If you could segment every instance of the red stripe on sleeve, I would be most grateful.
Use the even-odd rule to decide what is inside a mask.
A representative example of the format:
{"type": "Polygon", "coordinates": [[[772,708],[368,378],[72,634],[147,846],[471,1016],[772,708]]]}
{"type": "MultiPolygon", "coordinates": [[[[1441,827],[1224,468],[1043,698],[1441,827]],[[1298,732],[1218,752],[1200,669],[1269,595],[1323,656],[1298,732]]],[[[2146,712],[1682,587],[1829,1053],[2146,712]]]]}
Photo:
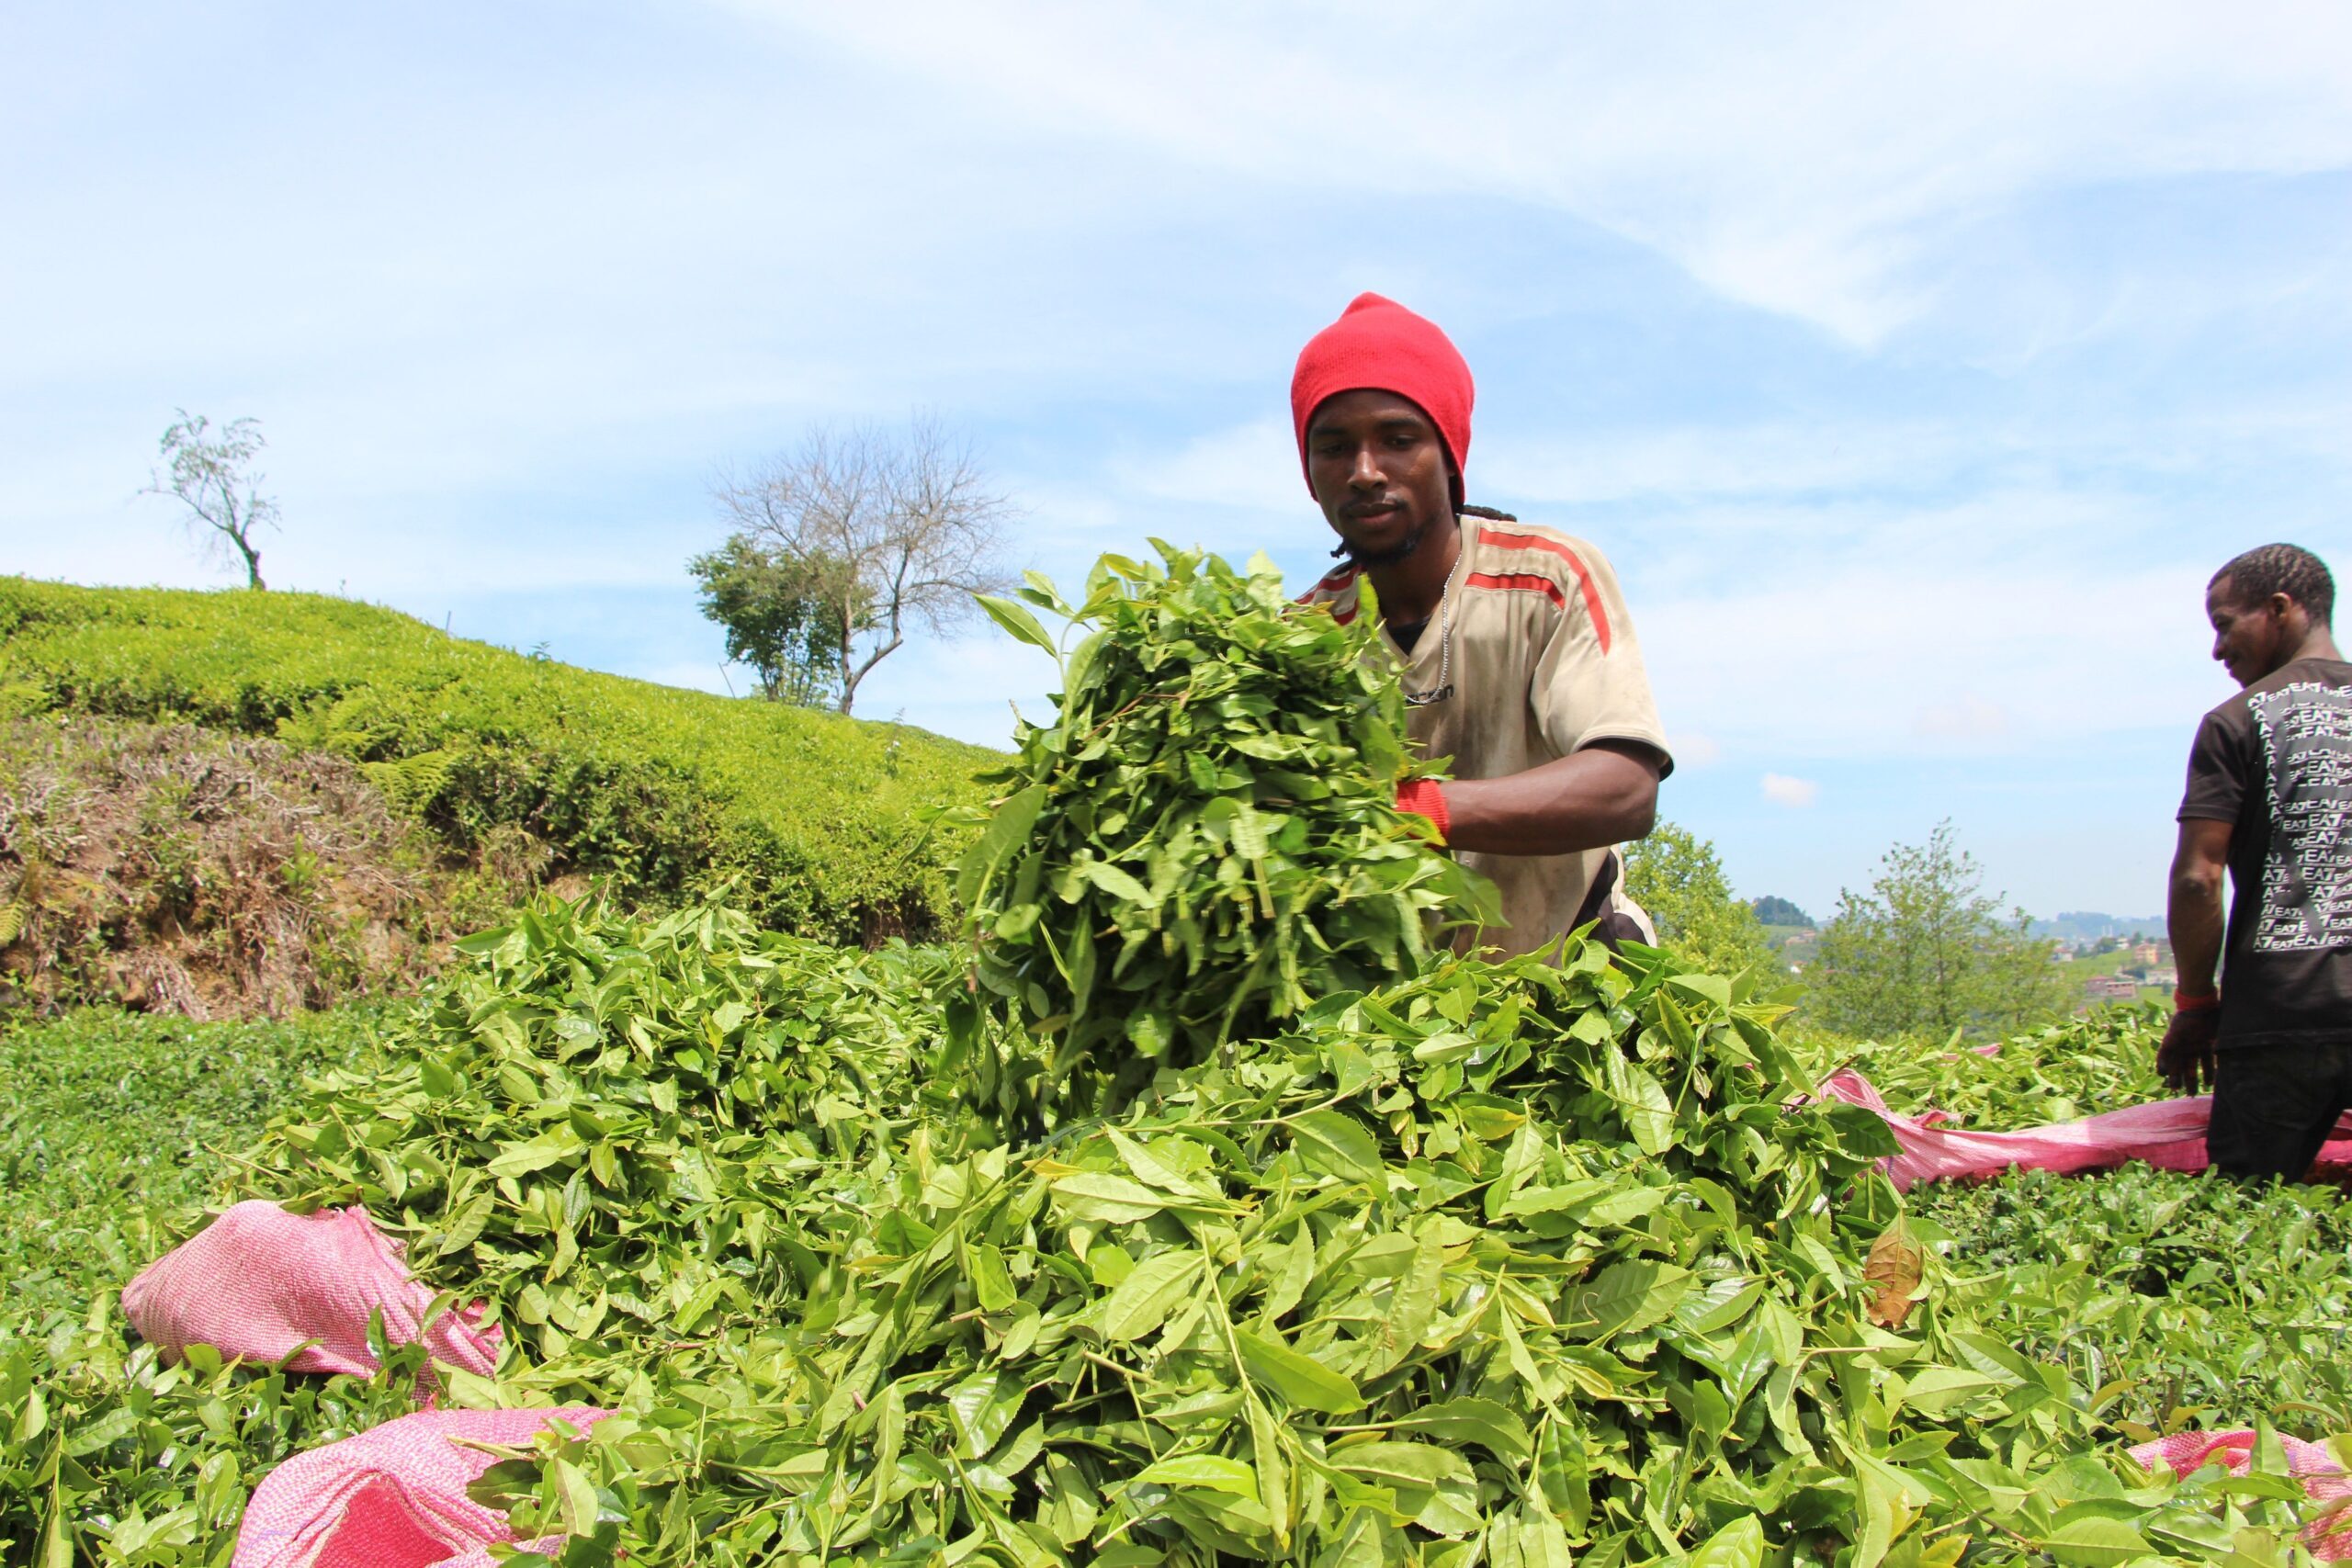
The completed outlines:
{"type": "Polygon", "coordinates": [[[1464,587],[1507,591],[1540,592],[1549,596],[1555,605],[1565,609],[1565,595],[1558,585],[1546,577],[1534,574],[1517,574],[1504,575],[1473,572],[1464,578],[1464,587]]]}
{"type": "Polygon", "coordinates": [[[1553,554],[1566,561],[1576,573],[1588,613],[1594,626],[1600,651],[1606,655],[1611,646],[1611,630],[1608,618],[1591,575],[1576,553],[1562,542],[1535,536],[1481,529],[1480,539],[1504,548],[1532,548],[1553,554]]]}
{"type": "Polygon", "coordinates": [[[1316,602],[1319,596],[1330,597],[1344,590],[1356,577],[1358,570],[1354,565],[1342,565],[1326,575],[1294,602],[1303,605],[1316,602]]]}

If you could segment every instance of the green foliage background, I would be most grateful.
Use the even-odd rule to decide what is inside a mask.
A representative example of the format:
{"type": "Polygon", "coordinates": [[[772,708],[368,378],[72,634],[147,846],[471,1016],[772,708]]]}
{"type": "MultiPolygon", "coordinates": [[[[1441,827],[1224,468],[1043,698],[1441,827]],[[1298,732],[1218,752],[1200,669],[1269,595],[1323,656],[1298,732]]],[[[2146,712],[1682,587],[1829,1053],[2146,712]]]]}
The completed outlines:
{"type": "Polygon", "coordinates": [[[2023,909],[2002,913],[1997,897],[1982,892],[1982,868],[1957,845],[1949,821],[1939,825],[1924,844],[1893,846],[1868,892],[1842,891],[1837,914],[1822,930],[1818,955],[1804,974],[1807,1014],[1819,1024],[1854,1037],[1993,1035],[2045,1021],[2064,1011],[2067,988],[2044,941],[2032,937],[2023,909]]]}
{"type": "Polygon", "coordinates": [[[197,723],[340,754],[359,761],[397,807],[424,819],[465,854],[519,827],[556,850],[558,865],[607,877],[621,897],[667,903],[706,882],[733,877],[741,903],[765,926],[842,942],[944,930],[952,921],[942,863],[959,845],[930,842],[921,814],[977,798],[970,776],[997,755],[916,729],[772,705],[740,702],[578,670],[454,637],[390,610],[323,596],[92,589],[0,577],[0,717],[62,712],[197,723]]]}
{"type": "MultiPolygon", "coordinates": [[[[0,581],[0,706],[204,722],[350,755],[460,850],[521,828],[656,904],[710,871],[735,872],[752,913],[713,899],[648,920],[602,902],[543,902],[469,942],[427,1004],[256,1029],[78,1014],[0,1037],[17,1107],[0,1125],[13,1329],[0,1322],[0,1562],[220,1563],[252,1484],[283,1458],[408,1408],[419,1354],[384,1350],[378,1379],[297,1379],[197,1352],[174,1370],[126,1338],[111,1297],[137,1265],[198,1224],[200,1193],[368,1205],[431,1283],[479,1296],[509,1335],[494,1380],[446,1371],[435,1395],[458,1405],[585,1399],[622,1412],[586,1442],[553,1436],[485,1481],[525,1534],[566,1529],[565,1562],[1206,1562],[1289,1553],[1321,1563],[1819,1563],[1897,1568],[2034,1561],[2096,1568],[2155,1558],[2268,1568],[2303,1506],[2270,1442],[2247,1483],[2144,1477],[2114,1450],[2120,1438],[2256,1419],[2321,1437],[2352,1419],[2335,1350],[2346,1308],[2343,1205],[2330,1195],[2240,1194],[2153,1172],[1895,1196],[1869,1168],[1892,1145],[1881,1122],[1811,1092],[1822,1056],[1784,1038],[1756,976],[1730,979],[1648,950],[1498,965],[1438,955],[1310,1003],[1272,1037],[1154,1077],[1148,1094],[1035,1142],[1010,1142],[965,1101],[940,1003],[970,964],[962,949],[851,951],[759,926],[858,935],[946,910],[917,813],[953,801],[969,761],[938,742],[919,778],[888,731],[542,666],[339,601],[104,593],[0,581]],[[856,807],[869,836],[827,843],[825,810],[856,807]]],[[[2145,1091],[2147,1019],[2113,1015],[2009,1042],[1996,1058],[1864,1047],[1900,1102],[2007,1125],[2145,1091]]],[[[1668,938],[1735,964],[1752,935],[1704,842],[1670,829],[1639,871],[1668,938]]],[[[1873,891],[1892,925],[1921,911],[1974,958],[1988,909],[1941,832],[1873,891]]],[[[1033,918],[1066,951],[1102,911],[1058,892],[1033,918]]],[[[1978,994],[1963,1024],[2007,1016],[1978,994]]]]}
{"type": "Polygon", "coordinates": [[[1983,1184],[1939,1184],[1912,1195],[1920,1235],[1942,1245],[1954,1277],[1953,1300],[1999,1338],[2035,1359],[2066,1366],[2086,1386],[2104,1391],[2101,1416],[2135,1441],[2189,1427],[2229,1429],[2266,1419],[2284,1429],[2352,1430],[2352,1367],[2342,1353],[2352,1310],[2352,1208],[2335,1190],[2290,1184],[2247,1189],[2225,1180],[2133,1165],[2083,1179],[2030,1172],[1983,1184]]]}
{"type": "MultiPolygon", "coordinates": [[[[2352,1206],[2330,1187],[2289,1185],[2247,1190],[2225,1180],[2134,1164],[2075,1178],[2021,1171],[1992,1181],[1939,1183],[1913,1190],[1907,1201],[1921,1236],[1938,1245],[1952,1274],[1951,1294],[1996,1337],[2102,1390],[2101,1417],[2134,1441],[2189,1426],[2230,1428],[2267,1418],[2285,1430],[2352,1428],[2352,1370],[2341,1354],[2346,1324],[2352,1321],[2352,1206]]],[[[1815,1043],[1817,1074],[1849,1066],[1868,1077],[1893,1110],[1917,1117],[1937,1111],[1967,1128],[1997,1132],[2066,1121],[2172,1097],[2154,1064],[2168,1014],[2160,1006],[2115,1007],[2001,1040],[1993,1050],[1896,1043],[1815,1043]]]]}
{"type": "Polygon", "coordinates": [[[1763,927],[1751,907],[1735,897],[1712,842],[1672,822],[1660,820],[1646,838],[1627,847],[1625,853],[1626,890],[1652,919],[1662,943],[1688,962],[1711,972],[1729,975],[1750,969],[1777,971],[1763,927]]]}

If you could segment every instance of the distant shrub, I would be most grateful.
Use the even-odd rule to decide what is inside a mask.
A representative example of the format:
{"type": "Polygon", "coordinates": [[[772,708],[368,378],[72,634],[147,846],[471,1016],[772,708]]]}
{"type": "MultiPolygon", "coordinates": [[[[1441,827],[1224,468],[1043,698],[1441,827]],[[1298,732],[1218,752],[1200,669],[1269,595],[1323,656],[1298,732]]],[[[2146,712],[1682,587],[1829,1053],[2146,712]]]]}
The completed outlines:
{"type": "Polygon", "coordinates": [[[739,903],[767,926],[834,940],[867,941],[944,930],[950,890],[938,867],[961,846],[926,842],[921,812],[978,798],[970,777],[992,754],[910,728],[693,693],[585,671],[454,637],[393,611],[325,596],[92,589],[0,577],[0,716],[69,712],[217,727],[351,758],[395,805],[428,823],[458,852],[480,857],[519,829],[548,846],[555,873],[576,870],[606,878],[622,897],[662,900],[731,877],[739,903]]]}

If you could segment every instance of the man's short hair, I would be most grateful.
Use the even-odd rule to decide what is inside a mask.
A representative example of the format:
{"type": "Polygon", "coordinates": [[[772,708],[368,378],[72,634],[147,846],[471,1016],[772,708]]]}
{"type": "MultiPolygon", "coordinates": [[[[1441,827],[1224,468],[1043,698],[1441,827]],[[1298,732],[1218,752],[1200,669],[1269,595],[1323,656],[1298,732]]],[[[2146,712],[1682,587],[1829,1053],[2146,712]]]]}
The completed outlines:
{"type": "Polygon", "coordinates": [[[2232,559],[2209,580],[2209,587],[2227,577],[2237,603],[2252,605],[2281,592],[2303,608],[2312,620],[2324,626],[2331,626],[2335,586],[2327,567],[2315,554],[2291,544],[2275,543],[2251,549],[2232,559]]]}

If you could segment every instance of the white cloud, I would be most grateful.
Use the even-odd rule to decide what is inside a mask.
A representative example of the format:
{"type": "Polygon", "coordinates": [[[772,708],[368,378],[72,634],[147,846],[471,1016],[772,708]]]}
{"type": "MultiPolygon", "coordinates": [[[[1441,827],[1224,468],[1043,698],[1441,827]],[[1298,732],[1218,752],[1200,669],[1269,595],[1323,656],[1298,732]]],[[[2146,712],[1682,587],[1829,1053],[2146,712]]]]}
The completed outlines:
{"type": "Polygon", "coordinates": [[[1564,435],[1498,434],[1487,439],[1477,468],[1482,490],[1531,502],[1574,505],[1643,500],[1691,504],[1740,499],[1817,502],[1875,493],[1944,495],[1959,485],[1979,491],[2022,485],[2048,488],[2053,474],[2132,472],[2153,479],[2231,467],[2274,470],[2288,464],[2311,467],[2342,484],[2352,473],[2341,433],[2352,421],[2352,409],[2333,397],[2301,398],[2181,414],[2068,410],[2061,416],[1990,416],[1956,411],[1933,419],[1885,417],[1861,411],[1804,422],[1656,423],[1564,435]]]}
{"type": "Polygon", "coordinates": [[[1819,787],[1815,782],[1767,771],[1760,778],[1760,790],[1765,798],[1778,805],[1792,808],[1810,807],[1817,798],[1819,787]]]}
{"type": "MultiPolygon", "coordinates": [[[[1624,577],[1645,663],[1669,729],[1700,728],[1729,748],[1825,758],[1924,756],[1993,741],[2077,748],[2098,736],[2185,725],[2228,693],[2211,664],[2199,607],[2209,564],[2182,547],[2131,549],[2131,517],[2110,500],[2007,494],[1934,510],[1870,509],[1873,520],[1832,547],[1818,533],[1763,531],[1764,542],[1792,541],[1781,560],[1747,548],[1725,570],[1720,546],[1645,536],[1638,549],[1602,543],[1624,577]]],[[[2324,556],[2352,554],[2352,536],[2336,528],[2309,540],[2324,556]]]]}
{"type": "Polygon", "coordinates": [[[1570,505],[1637,499],[1687,500],[1727,496],[1775,496],[1846,491],[1894,480],[1916,487],[1946,480],[1972,446],[1982,455],[1986,434],[1954,424],[1846,420],[1801,425],[1769,423],[1731,426],[1668,425],[1605,431],[1573,439],[1489,443],[1476,474],[1483,489],[1518,498],[1570,505]]]}
{"type": "MultiPolygon", "coordinates": [[[[131,502],[173,405],[264,418],[288,529],[269,546],[269,579],[399,604],[466,634],[700,685],[716,679],[718,633],[695,614],[682,562],[715,539],[707,470],[785,442],[810,417],[898,416],[918,402],[978,420],[1029,514],[1017,550],[1071,587],[1096,553],[1160,536],[1317,570],[1327,535],[1298,479],[1281,391],[1299,336],[1359,286],[1401,293],[1476,344],[1481,498],[1597,539],[1623,575],[1690,793],[1762,828],[1726,853],[1790,856],[1789,888],[1885,841],[1951,753],[2001,749],[2000,767],[1943,767],[2034,825],[2105,814],[2137,777],[2177,783],[2169,737],[2230,688],[2207,660],[2196,602],[2212,554],[2283,536],[2352,559],[2347,183],[2352,144],[2352,11],[2311,4],[1869,6],[1845,0],[1697,12],[1469,0],[1442,19],[1396,0],[1149,8],[1035,0],[857,7],[763,0],[547,24],[544,7],[338,9],[293,27],[266,8],[130,5],[0,10],[0,134],[42,153],[0,169],[0,205],[29,242],[0,247],[0,567],[86,579],[207,581],[159,503],[131,502]],[[1802,773],[1836,804],[1792,824],[1747,784],[1753,758],[1802,773]],[[2023,781],[2035,761],[2067,774],[2070,797],[2023,781]]],[[[969,640],[887,660],[859,710],[1002,744],[1011,696],[1039,716],[1051,676],[969,640]]],[[[2120,874],[2072,830],[2047,882],[2120,874]]]]}
{"type": "Polygon", "coordinates": [[[1654,10],[1526,3],[1472,4],[1436,26],[1423,6],[1267,7],[1229,0],[1159,12],[1059,0],[859,7],[792,0],[739,0],[740,9],[775,16],[1062,134],[1121,138],[1182,162],[1308,187],[1480,191],[1569,211],[1651,245],[1726,296],[1811,320],[1856,343],[1874,344],[1932,305],[1941,282],[1926,264],[1939,236],[1997,204],[2054,186],[2211,172],[2298,173],[2342,166],[2352,155],[2352,13],[2318,0],[2234,8],[2104,0],[2056,11],[2022,0],[1953,6],[1786,4],[1694,13],[1680,26],[1654,10]],[[1410,59],[1412,80],[1453,85],[1430,113],[1398,112],[1375,86],[1377,156],[1338,151],[1367,116],[1366,57],[1410,59]]]}

